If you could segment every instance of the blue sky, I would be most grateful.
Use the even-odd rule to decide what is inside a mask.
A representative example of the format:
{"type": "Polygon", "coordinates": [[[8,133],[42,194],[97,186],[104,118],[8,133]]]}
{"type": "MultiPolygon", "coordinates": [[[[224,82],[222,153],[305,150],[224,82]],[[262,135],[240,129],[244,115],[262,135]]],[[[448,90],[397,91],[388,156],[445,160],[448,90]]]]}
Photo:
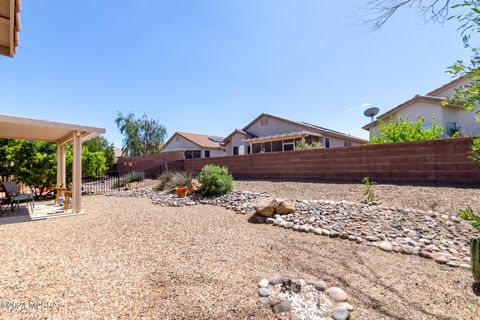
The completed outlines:
{"type": "Polygon", "coordinates": [[[181,131],[227,135],[235,128],[242,127],[262,112],[266,112],[327,127],[363,137],[368,135],[360,128],[369,121],[362,114],[362,104],[371,103],[385,111],[418,93],[423,94],[451,80],[445,69],[457,59],[466,57],[468,53],[463,47],[455,23],[427,24],[412,11],[402,10],[381,31],[371,33],[362,23],[361,1],[279,0],[175,0],[115,1],[111,0],[49,1],[48,6],[42,1],[24,0],[22,4],[22,21],[21,42],[15,59],[0,58],[2,96],[0,113],[105,127],[108,139],[120,147],[121,137],[114,123],[117,110],[158,118],[167,127],[169,135],[176,131],[181,131]]]}

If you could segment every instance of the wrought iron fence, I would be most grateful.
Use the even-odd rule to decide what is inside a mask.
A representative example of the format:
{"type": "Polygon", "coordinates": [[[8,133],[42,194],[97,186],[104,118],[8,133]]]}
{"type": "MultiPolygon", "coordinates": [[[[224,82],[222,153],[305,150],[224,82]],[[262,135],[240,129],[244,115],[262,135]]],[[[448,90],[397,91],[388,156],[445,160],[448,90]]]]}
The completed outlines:
{"type": "Polygon", "coordinates": [[[130,189],[148,187],[153,186],[158,183],[157,178],[162,172],[162,167],[154,167],[148,169],[123,172],[115,171],[106,172],[103,177],[96,177],[82,176],[82,193],[87,194],[102,194],[130,189]]]}

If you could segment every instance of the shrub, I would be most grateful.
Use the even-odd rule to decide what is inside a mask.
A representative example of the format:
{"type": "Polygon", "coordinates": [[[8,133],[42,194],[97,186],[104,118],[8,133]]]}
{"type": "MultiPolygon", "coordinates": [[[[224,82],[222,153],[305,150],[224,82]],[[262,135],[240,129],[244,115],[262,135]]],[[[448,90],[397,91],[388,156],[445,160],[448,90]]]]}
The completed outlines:
{"type": "Polygon", "coordinates": [[[321,148],[321,147],[320,143],[314,141],[310,144],[308,144],[304,141],[298,141],[296,144],[296,150],[312,150],[321,148]]]}
{"type": "Polygon", "coordinates": [[[197,178],[201,183],[202,185],[198,192],[204,196],[214,196],[223,195],[229,193],[233,190],[233,177],[229,172],[227,168],[214,165],[206,165],[202,169],[197,178]]]}
{"type": "Polygon", "coordinates": [[[436,140],[445,132],[443,127],[435,123],[435,119],[432,119],[432,125],[428,128],[424,128],[425,119],[418,117],[416,122],[410,121],[408,117],[404,119],[400,118],[396,119],[392,117],[387,125],[381,119],[379,126],[379,133],[371,138],[371,144],[380,144],[404,142],[417,141],[436,140]]]}
{"type": "Polygon", "coordinates": [[[177,186],[190,186],[193,176],[191,173],[185,172],[176,172],[166,171],[159,176],[159,183],[154,189],[155,191],[159,191],[174,192],[177,186]]]}
{"type": "Polygon", "coordinates": [[[476,214],[470,206],[466,206],[468,207],[459,211],[459,217],[468,221],[470,221],[471,225],[475,228],[480,231],[480,215],[476,214]]]}
{"type": "Polygon", "coordinates": [[[364,185],[364,194],[367,203],[372,203],[376,201],[376,197],[374,192],[374,188],[375,182],[371,182],[369,179],[369,177],[364,177],[363,181],[364,185]]]}

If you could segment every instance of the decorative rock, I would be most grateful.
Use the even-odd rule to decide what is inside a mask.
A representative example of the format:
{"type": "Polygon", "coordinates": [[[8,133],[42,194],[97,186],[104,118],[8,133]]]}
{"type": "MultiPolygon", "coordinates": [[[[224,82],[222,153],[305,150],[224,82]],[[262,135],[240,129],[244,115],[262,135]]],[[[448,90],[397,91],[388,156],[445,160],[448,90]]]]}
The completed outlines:
{"type": "Polygon", "coordinates": [[[268,288],[269,284],[269,280],[267,279],[261,279],[263,280],[259,281],[257,285],[259,286],[257,287],[264,288],[268,288]]]}
{"type": "Polygon", "coordinates": [[[283,287],[287,290],[297,293],[301,292],[302,287],[302,283],[300,281],[288,279],[284,279],[283,282],[283,287]]]}
{"type": "Polygon", "coordinates": [[[326,236],[330,236],[330,231],[328,230],[322,229],[322,235],[326,236]]]}
{"type": "Polygon", "coordinates": [[[346,232],[341,232],[339,236],[341,239],[347,239],[348,237],[348,233],[346,232]]]}
{"type": "Polygon", "coordinates": [[[389,252],[393,251],[393,247],[391,243],[387,241],[383,241],[378,244],[378,246],[379,248],[384,251],[389,252]]]}
{"type": "Polygon", "coordinates": [[[280,199],[276,199],[275,208],[275,212],[281,215],[285,215],[290,214],[294,212],[296,207],[295,204],[295,202],[291,200],[280,199]]]}
{"type": "Polygon", "coordinates": [[[414,231],[415,230],[411,230],[407,233],[407,237],[412,238],[418,238],[419,236],[418,232],[414,231]]]}
{"type": "Polygon", "coordinates": [[[448,266],[453,267],[459,267],[459,263],[454,261],[448,261],[447,264],[448,266]]]}
{"type": "Polygon", "coordinates": [[[422,258],[432,259],[433,257],[433,255],[429,252],[424,250],[419,252],[419,256],[424,257],[422,258]]]}
{"type": "Polygon", "coordinates": [[[337,307],[333,310],[332,314],[332,318],[335,320],[347,320],[349,317],[349,311],[346,309],[342,307],[337,307]]]}
{"type": "Polygon", "coordinates": [[[290,310],[291,308],[291,302],[290,300],[286,300],[274,305],[272,309],[275,314],[286,312],[290,310]]]}
{"type": "Polygon", "coordinates": [[[276,219],[271,218],[267,218],[266,221],[267,224],[273,224],[275,220],[276,219]]]}
{"type": "Polygon", "coordinates": [[[352,235],[349,235],[348,238],[348,240],[353,241],[354,241],[358,238],[352,235]]]}
{"type": "Polygon", "coordinates": [[[255,211],[255,213],[264,216],[268,217],[272,217],[275,213],[275,206],[276,202],[274,198],[270,197],[268,198],[262,198],[258,199],[253,203],[253,207],[255,211]]]}
{"type": "Polygon", "coordinates": [[[342,303],[341,303],[337,306],[340,307],[341,307],[345,309],[350,312],[354,310],[354,307],[348,303],[344,302],[342,303]]]}
{"type": "Polygon", "coordinates": [[[266,288],[263,287],[258,290],[259,296],[264,297],[269,297],[270,295],[270,290],[267,288],[266,288]]]}
{"type": "Polygon", "coordinates": [[[338,234],[340,233],[334,230],[333,230],[331,231],[330,232],[330,238],[335,238],[339,237],[340,234],[338,234]]]}
{"type": "Polygon", "coordinates": [[[401,248],[401,253],[406,254],[411,254],[413,253],[413,249],[412,247],[407,245],[403,245],[401,248]]]}
{"type": "Polygon", "coordinates": [[[338,302],[344,302],[348,300],[348,296],[345,291],[340,288],[336,287],[331,287],[325,290],[325,292],[335,301],[338,302]]]}
{"type": "Polygon", "coordinates": [[[320,228],[315,228],[313,232],[314,234],[318,235],[322,235],[322,231],[324,231],[320,228]]]}
{"type": "Polygon", "coordinates": [[[327,285],[324,281],[320,280],[316,281],[315,280],[312,284],[314,285],[316,290],[321,291],[322,291],[326,290],[327,286],[327,285]]]}
{"type": "Polygon", "coordinates": [[[265,305],[270,304],[270,299],[271,301],[270,297],[259,297],[258,301],[262,304],[265,305]]]}
{"type": "Polygon", "coordinates": [[[448,262],[449,258],[446,256],[442,254],[440,254],[434,257],[434,261],[440,264],[446,264],[448,262]]]}
{"type": "Polygon", "coordinates": [[[269,283],[272,285],[278,285],[283,283],[284,277],[280,275],[276,275],[278,276],[275,276],[269,279],[269,283]]]}
{"type": "Polygon", "coordinates": [[[367,235],[366,240],[372,242],[379,241],[380,239],[378,237],[374,236],[368,236],[367,235]]]}

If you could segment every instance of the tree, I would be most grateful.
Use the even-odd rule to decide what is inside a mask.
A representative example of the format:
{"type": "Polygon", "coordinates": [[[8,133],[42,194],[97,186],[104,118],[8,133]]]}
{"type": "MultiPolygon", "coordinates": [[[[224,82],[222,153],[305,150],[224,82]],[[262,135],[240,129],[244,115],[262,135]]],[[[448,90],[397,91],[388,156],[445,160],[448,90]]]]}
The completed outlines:
{"type": "Polygon", "coordinates": [[[163,147],[167,132],[166,128],[156,120],[148,118],[146,114],[137,119],[134,114],[130,112],[125,116],[119,111],[115,121],[120,131],[124,135],[123,144],[123,154],[128,157],[138,156],[157,153],[160,152],[163,147]]]}
{"type": "Polygon", "coordinates": [[[424,119],[418,118],[416,122],[411,122],[408,117],[403,120],[402,118],[396,119],[391,118],[390,122],[386,125],[381,119],[379,129],[379,134],[372,137],[371,142],[373,144],[380,144],[404,142],[434,140],[439,138],[443,134],[444,128],[433,121],[432,125],[428,128],[424,130],[424,119]]]}
{"type": "MultiPolygon", "coordinates": [[[[104,175],[107,168],[106,164],[107,160],[104,153],[101,151],[90,151],[87,146],[82,146],[82,176],[92,178],[100,178],[104,175]]],[[[71,175],[67,173],[72,172],[73,159],[73,155],[72,148],[68,147],[66,151],[66,162],[67,180],[67,184],[71,182],[71,175]]]]}
{"type": "Polygon", "coordinates": [[[110,168],[115,164],[115,154],[114,147],[113,143],[109,143],[108,140],[101,136],[99,136],[88,140],[83,143],[83,146],[90,152],[100,152],[104,154],[105,160],[105,167],[110,168]]]}
{"type": "Polygon", "coordinates": [[[364,9],[368,12],[368,16],[365,22],[370,25],[372,30],[379,30],[399,9],[407,7],[410,8],[414,8],[423,16],[426,21],[432,21],[441,22],[445,21],[448,17],[450,7],[460,1],[450,0],[371,0],[366,2],[364,9]]]}

